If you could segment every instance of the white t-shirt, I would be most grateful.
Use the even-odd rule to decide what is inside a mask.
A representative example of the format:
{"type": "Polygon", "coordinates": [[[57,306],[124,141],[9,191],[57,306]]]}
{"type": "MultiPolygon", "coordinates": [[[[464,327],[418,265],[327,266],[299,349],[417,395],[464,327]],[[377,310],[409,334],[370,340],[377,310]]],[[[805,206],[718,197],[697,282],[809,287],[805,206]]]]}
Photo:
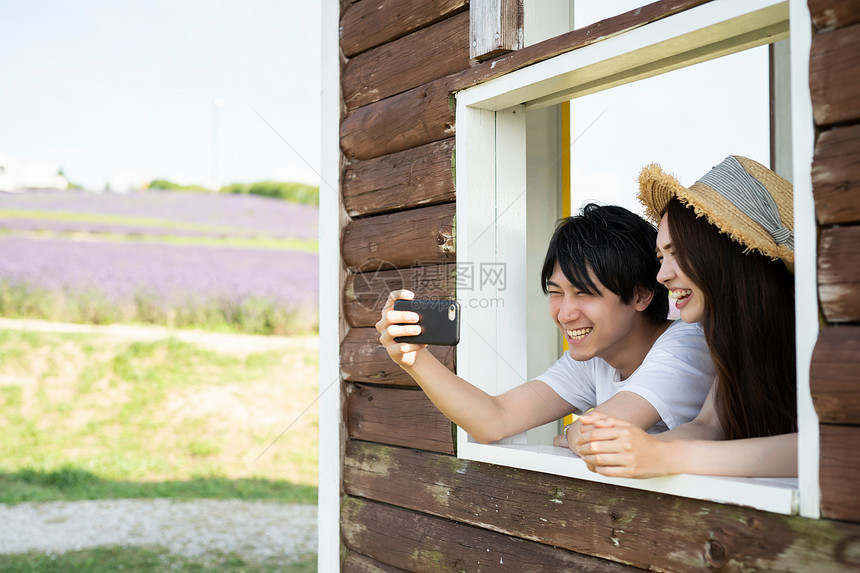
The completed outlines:
{"type": "Polygon", "coordinates": [[[715,378],[715,371],[701,326],[697,323],[688,324],[676,319],[656,341],[637,370],[622,382],[618,371],[602,359],[597,357],[584,361],[575,361],[567,352],[552,366],[537,378],[551,387],[560,397],[581,411],[600,405],[620,391],[633,392],[648,401],[659,413],[661,420],[648,432],[658,433],[690,421],[698,415],[715,378]]]}

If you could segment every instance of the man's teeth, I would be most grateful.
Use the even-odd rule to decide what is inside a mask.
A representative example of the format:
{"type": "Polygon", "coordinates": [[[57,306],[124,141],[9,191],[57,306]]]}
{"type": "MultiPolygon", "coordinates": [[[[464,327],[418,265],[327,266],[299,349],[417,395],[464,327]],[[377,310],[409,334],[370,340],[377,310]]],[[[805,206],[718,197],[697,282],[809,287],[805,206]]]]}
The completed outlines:
{"type": "Polygon", "coordinates": [[[692,289],[677,289],[669,292],[669,298],[675,300],[681,299],[686,297],[692,294],[692,289]]]}
{"type": "Polygon", "coordinates": [[[573,339],[579,339],[590,333],[594,329],[591,327],[584,328],[573,330],[567,329],[566,331],[569,337],[573,339]]]}

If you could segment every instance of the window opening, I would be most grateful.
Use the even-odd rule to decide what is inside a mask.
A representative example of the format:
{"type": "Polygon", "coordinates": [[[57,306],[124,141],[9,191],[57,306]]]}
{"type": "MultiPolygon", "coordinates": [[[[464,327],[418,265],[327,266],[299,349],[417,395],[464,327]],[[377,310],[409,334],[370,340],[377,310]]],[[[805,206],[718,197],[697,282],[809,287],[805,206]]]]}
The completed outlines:
{"type": "MultiPolygon", "coordinates": [[[[464,320],[457,360],[461,376],[490,393],[499,393],[533,378],[549,365],[537,362],[549,360],[545,352],[536,360],[530,348],[554,349],[553,362],[560,354],[557,333],[531,329],[538,321],[549,322],[542,293],[539,311],[533,301],[534,291],[541,292],[533,268],[535,236],[546,230],[546,221],[561,215],[561,174],[551,192],[532,183],[552,160],[534,153],[535,130],[529,128],[530,119],[545,114],[563,115],[556,104],[578,97],[574,104],[588,105],[588,94],[613,95],[610,88],[649,89],[649,81],[666,81],[665,71],[681,70],[678,77],[694,73],[700,62],[737,69],[739,59],[752,58],[759,71],[753,71],[762,87],[760,99],[747,103],[752,109],[725,109],[725,113],[753,128],[757,136],[742,149],[732,141],[725,150],[694,149],[690,160],[685,154],[690,146],[668,140],[669,152],[658,154],[651,142],[649,156],[640,161],[625,158],[624,167],[633,171],[621,204],[635,200],[638,169],[655,159],[689,184],[707,171],[713,163],[730,154],[745,154],[767,165],[769,161],[767,45],[788,36],[788,2],[753,0],[744,3],[717,0],[460,92],[457,97],[458,263],[485,261],[506,265],[507,284],[492,291],[504,304],[472,313],[464,320]],[[555,213],[536,220],[535,210],[555,213]],[[756,116],[745,121],[746,112],[756,116]]],[[[732,478],[684,475],[646,480],[611,479],[591,473],[573,454],[547,444],[544,436],[517,436],[501,444],[483,445],[471,441],[463,431],[458,431],[458,455],[465,458],[690,497],[740,504],[783,513],[798,512],[797,480],[732,478]]],[[[577,184],[613,169],[596,163],[576,169],[577,151],[572,149],[572,212],[588,198],[577,194],[577,184]]],[[[709,81],[688,79],[677,91],[691,99],[720,79],[711,71],[709,81]]],[[[625,134],[606,128],[607,142],[599,144],[611,151],[625,134]]],[[[717,129],[719,125],[688,120],[690,129],[717,129]]],[[[637,122],[648,123],[642,117],[648,110],[627,110],[637,122]]],[[[577,111],[571,111],[571,136],[577,137],[577,111]]],[[[740,82],[748,86],[750,76],[745,74],[725,83],[740,82]]],[[[541,261],[547,240],[541,240],[538,257],[541,261]]],[[[693,115],[708,113],[694,107],[693,115]]]]}

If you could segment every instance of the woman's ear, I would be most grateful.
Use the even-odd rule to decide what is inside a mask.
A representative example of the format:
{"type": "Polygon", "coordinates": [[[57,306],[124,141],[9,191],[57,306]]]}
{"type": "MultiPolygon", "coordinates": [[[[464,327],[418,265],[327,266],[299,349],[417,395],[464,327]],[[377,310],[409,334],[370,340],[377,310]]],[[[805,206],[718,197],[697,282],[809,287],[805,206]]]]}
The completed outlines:
{"type": "Polygon", "coordinates": [[[639,287],[635,292],[633,303],[635,309],[641,312],[648,308],[655,295],[653,291],[639,287]]]}

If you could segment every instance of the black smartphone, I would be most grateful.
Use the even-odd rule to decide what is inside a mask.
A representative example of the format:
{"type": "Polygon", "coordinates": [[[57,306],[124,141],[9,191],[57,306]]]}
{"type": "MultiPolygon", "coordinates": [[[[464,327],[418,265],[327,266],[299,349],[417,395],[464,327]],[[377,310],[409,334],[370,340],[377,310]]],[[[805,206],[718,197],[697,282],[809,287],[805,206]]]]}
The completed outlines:
{"type": "Polygon", "coordinates": [[[419,314],[420,318],[418,323],[423,330],[419,335],[395,337],[395,342],[402,342],[420,344],[453,346],[458,344],[459,340],[460,312],[460,306],[458,302],[453,300],[396,300],[392,309],[400,311],[410,311],[419,314]]]}

